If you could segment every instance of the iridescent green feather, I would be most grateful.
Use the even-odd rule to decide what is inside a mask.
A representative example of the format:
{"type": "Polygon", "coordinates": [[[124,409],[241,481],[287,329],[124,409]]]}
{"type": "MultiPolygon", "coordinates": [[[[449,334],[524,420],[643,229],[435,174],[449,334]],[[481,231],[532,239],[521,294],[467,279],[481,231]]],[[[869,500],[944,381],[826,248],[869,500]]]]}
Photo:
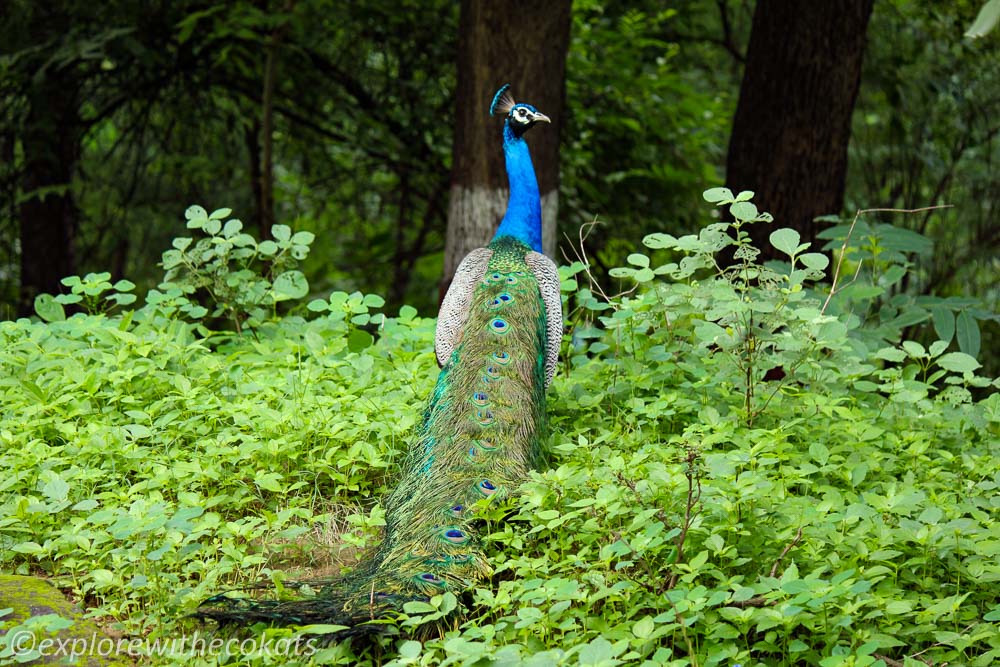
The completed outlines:
{"type": "Polygon", "coordinates": [[[537,281],[524,259],[531,247],[505,235],[488,246],[493,251],[483,279],[478,284],[457,346],[441,371],[420,428],[412,444],[397,485],[387,501],[385,539],[372,555],[347,577],[326,584],[316,597],[291,601],[235,599],[222,594],[207,601],[196,615],[225,623],[263,621],[288,624],[320,623],[349,625],[338,637],[377,632],[385,623],[367,623],[390,616],[409,600],[421,600],[445,591],[462,592],[491,573],[477,540],[474,508],[481,499],[501,497],[516,489],[539,460],[541,427],[545,412],[545,370],[546,316],[537,281]]]}

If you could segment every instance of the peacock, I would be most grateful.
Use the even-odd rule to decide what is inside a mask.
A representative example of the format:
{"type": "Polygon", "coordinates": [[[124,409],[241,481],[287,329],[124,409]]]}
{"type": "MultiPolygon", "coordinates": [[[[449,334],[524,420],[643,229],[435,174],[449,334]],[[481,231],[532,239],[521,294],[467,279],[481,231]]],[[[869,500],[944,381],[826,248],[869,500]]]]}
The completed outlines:
{"type": "Polygon", "coordinates": [[[371,556],[345,577],[323,584],[315,597],[287,601],[235,598],[223,593],[205,601],[194,616],[225,623],[332,624],[347,627],[327,637],[332,640],[379,633],[407,601],[424,600],[447,591],[461,593],[492,574],[476,534],[477,509],[511,494],[539,462],[545,414],[545,393],[556,372],[563,327],[558,273],[555,264],[541,252],[541,207],[538,186],[525,135],[529,128],[551,120],[530,104],[515,103],[507,83],[496,92],[489,107],[491,115],[504,116],[502,143],[510,189],[507,209],[489,246],[471,251],[460,264],[440,307],[434,342],[440,373],[404,463],[400,480],[387,500],[384,540],[371,556]]]}

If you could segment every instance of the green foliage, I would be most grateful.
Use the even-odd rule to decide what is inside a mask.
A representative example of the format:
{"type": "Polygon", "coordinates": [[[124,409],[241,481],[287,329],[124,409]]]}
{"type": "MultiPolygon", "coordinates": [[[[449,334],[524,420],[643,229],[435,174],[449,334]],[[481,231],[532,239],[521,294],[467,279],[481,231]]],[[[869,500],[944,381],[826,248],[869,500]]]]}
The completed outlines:
{"type": "MultiPolygon", "coordinates": [[[[534,473],[516,500],[487,514],[482,532],[497,576],[471,595],[471,620],[423,643],[387,636],[383,653],[340,645],[317,648],[311,663],[374,665],[868,665],[927,662],[988,666],[1000,659],[998,489],[1000,485],[1000,396],[973,356],[942,339],[926,346],[900,337],[907,325],[889,327],[860,286],[877,287],[879,278],[820,284],[833,267],[787,230],[774,229],[770,240],[788,262],[759,266],[745,227],[770,220],[751,203],[751,195],[718,188],[706,192],[706,200],[729,209],[736,221],[710,224],[695,235],[651,234],[615,273],[631,289],[608,299],[582,262],[561,269],[570,324],[561,371],[549,392],[550,466],[534,473]],[[719,267],[715,255],[734,243],[738,264],[719,267]]],[[[382,515],[377,501],[393,483],[393,466],[433,384],[432,324],[407,307],[396,317],[370,316],[380,297],[337,293],[307,305],[315,319],[287,316],[262,320],[254,337],[224,337],[207,346],[195,324],[154,302],[120,315],[78,313],[60,322],[0,322],[4,423],[0,430],[0,562],[5,570],[45,573],[90,602],[94,611],[127,634],[166,638],[196,627],[181,617],[212,591],[263,577],[279,582],[337,558],[375,542],[382,515]]],[[[446,594],[410,606],[400,621],[404,630],[448,613],[459,601],[446,594]]],[[[306,664],[261,652],[219,660],[258,665],[306,664]]],[[[320,627],[263,630],[265,638],[312,637],[320,627]]],[[[215,656],[156,658],[154,664],[216,664],[215,656]]],[[[865,235],[854,235],[847,246],[865,252],[865,235]]]]}
{"type": "Polygon", "coordinates": [[[79,304],[88,313],[107,313],[117,306],[129,305],[135,302],[136,296],[130,292],[135,289],[135,284],[128,280],[118,280],[113,285],[110,281],[111,274],[107,272],[88,274],[82,278],[78,276],[70,276],[61,280],[62,284],[71,288],[71,293],[53,296],[44,293],[35,298],[35,311],[46,322],[62,321],[66,317],[64,305],[79,304]]]}
{"type": "Polygon", "coordinates": [[[259,242],[243,231],[242,221],[235,219],[226,220],[232,209],[224,208],[209,214],[199,205],[188,207],[185,213],[188,228],[203,231],[207,236],[196,241],[188,237],[174,238],[173,248],[163,253],[162,265],[166,272],[159,290],[178,290],[184,294],[195,294],[199,290],[205,291],[213,306],[211,311],[203,307],[187,307],[187,314],[197,319],[209,313],[211,317],[227,316],[239,332],[244,325],[256,327],[274,312],[278,302],[300,299],[308,295],[309,287],[304,274],[293,267],[306,258],[315,236],[311,232],[301,231],[294,234],[287,225],[275,225],[270,229],[273,239],[259,242]]]}
{"type": "MultiPolygon", "coordinates": [[[[884,303],[898,298],[925,308],[932,305],[929,296],[957,317],[964,311],[965,352],[974,351],[977,339],[972,326],[996,337],[999,325],[990,314],[1000,311],[998,268],[995,249],[1000,241],[1000,228],[996,223],[1000,198],[1000,149],[996,91],[1000,85],[1000,70],[993,65],[1000,34],[995,30],[978,40],[961,38],[985,4],[985,0],[958,0],[946,3],[892,0],[875,4],[868,34],[894,36],[894,40],[870,40],[866,49],[862,82],[853,121],[847,189],[847,208],[920,208],[932,205],[951,205],[947,209],[927,210],[907,216],[880,212],[868,220],[892,222],[899,232],[912,231],[924,236],[936,251],[911,254],[905,277],[877,283],[885,289],[884,303]]],[[[981,362],[994,374],[1000,373],[1000,359],[994,346],[981,346],[981,362]]],[[[928,331],[916,335],[926,347],[937,338],[928,331]]]]}
{"type": "MultiPolygon", "coordinates": [[[[587,240],[590,252],[606,267],[620,263],[645,234],[651,220],[670,220],[674,231],[697,228],[701,214],[697,200],[689,196],[706,182],[720,178],[729,119],[735,96],[684,69],[681,48],[669,38],[678,25],[695,13],[693,9],[665,9],[662,2],[618,3],[589,0],[574,2],[570,50],[567,56],[567,124],[561,157],[560,228],[573,239],[581,222],[599,215],[609,226],[596,228],[587,240]]],[[[595,263],[594,270],[604,276],[604,269],[595,263]]]]}

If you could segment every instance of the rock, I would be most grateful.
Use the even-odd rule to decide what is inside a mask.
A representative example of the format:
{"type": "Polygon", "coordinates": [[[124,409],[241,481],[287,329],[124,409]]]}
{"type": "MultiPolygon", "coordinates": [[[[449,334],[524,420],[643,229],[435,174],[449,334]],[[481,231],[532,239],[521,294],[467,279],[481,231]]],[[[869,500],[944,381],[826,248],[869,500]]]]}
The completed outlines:
{"type": "Polygon", "coordinates": [[[84,618],[83,613],[45,580],[35,577],[0,575],[0,663],[15,663],[29,665],[75,665],[81,667],[124,667],[133,663],[129,656],[117,654],[119,641],[105,634],[93,620],[84,618]]]}

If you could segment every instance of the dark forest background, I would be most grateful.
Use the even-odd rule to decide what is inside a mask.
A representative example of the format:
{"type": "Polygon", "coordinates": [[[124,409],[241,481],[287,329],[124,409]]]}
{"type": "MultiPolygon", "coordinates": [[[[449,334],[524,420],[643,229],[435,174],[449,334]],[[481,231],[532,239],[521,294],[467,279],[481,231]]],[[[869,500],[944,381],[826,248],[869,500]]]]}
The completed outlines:
{"type": "Polygon", "coordinates": [[[485,92],[511,79],[517,95],[555,117],[551,138],[531,136],[543,187],[558,187],[558,237],[564,248],[586,221],[603,221],[587,239],[587,251],[600,276],[617,264],[650,232],[688,233],[707,221],[701,191],[721,184],[757,191],[756,204],[812,240],[838,216],[849,219],[858,208],[917,208],[949,203],[953,208],[877,218],[923,235],[932,242],[907,257],[915,269],[891,289],[912,296],[974,296],[981,306],[976,315],[987,328],[998,304],[1000,173],[1000,39],[996,31],[977,41],[962,37],[983,4],[979,1],[838,0],[820,3],[761,0],[644,1],[584,0],[531,4],[396,0],[337,2],[326,0],[34,2],[15,0],[4,3],[0,45],[0,318],[30,314],[37,293],[65,291],[61,277],[101,270],[149,289],[161,279],[160,255],[185,229],[183,213],[190,203],[232,208],[254,235],[266,238],[275,221],[317,234],[304,269],[313,293],[357,289],[386,295],[390,309],[407,302],[430,316],[437,305],[445,261],[450,188],[454,182],[502,186],[496,168],[476,171],[463,156],[487,154],[498,160],[498,123],[487,118],[485,92]],[[464,128],[479,122],[490,128],[482,137],[464,128]]]}

